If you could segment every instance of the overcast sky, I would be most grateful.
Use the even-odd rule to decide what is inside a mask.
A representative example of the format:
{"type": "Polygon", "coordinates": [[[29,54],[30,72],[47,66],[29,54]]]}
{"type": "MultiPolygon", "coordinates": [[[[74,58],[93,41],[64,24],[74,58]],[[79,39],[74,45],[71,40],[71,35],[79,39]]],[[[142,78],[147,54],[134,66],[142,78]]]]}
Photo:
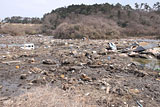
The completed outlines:
{"type": "Polygon", "coordinates": [[[155,3],[160,0],[1,0],[0,13],[0,19],[7,17],[15,16],[32,17],[42,17],[43,15],[44,14],[50,12],[50,11],[59,7],[67,6],[73,4],[86,4],[105,3],[107,2],[111,4],[115,4],[119,2],[120,3],[123,5],[129,4],[133,7],[135,2],[140,3],[147,3],[152,6],[155,3]]]}

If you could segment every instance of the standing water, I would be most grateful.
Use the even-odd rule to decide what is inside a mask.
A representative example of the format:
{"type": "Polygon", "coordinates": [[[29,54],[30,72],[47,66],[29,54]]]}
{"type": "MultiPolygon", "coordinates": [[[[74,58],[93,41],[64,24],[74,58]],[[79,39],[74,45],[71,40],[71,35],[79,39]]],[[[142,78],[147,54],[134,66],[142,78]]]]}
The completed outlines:
{"type": "Polygon", "coordinates": [[[146,67],[153,70],[159,70],[160,68],[160,60],[154,58],[148,59],[138,58],[134,58],[133,60],[139,63],[141,66],[146,67]]]}

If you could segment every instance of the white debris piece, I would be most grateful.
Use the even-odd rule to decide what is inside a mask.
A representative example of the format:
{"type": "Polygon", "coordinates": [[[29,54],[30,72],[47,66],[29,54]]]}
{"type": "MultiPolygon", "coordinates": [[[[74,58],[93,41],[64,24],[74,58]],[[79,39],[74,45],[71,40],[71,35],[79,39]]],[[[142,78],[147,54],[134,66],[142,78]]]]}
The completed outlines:
{"type": "Polygon", "coordinates": [[[30,50],[35,49],[35,47],[33,43],[28,43],[30,44],[25,44],[20,48],[26,50],[30,50]]]}
{"type": "Polygon", "coordinates": [[[115,44],[113,43],[107,43],[109,44],[109,48],[112,50],[117,50],[117,48],[115,44]]]}

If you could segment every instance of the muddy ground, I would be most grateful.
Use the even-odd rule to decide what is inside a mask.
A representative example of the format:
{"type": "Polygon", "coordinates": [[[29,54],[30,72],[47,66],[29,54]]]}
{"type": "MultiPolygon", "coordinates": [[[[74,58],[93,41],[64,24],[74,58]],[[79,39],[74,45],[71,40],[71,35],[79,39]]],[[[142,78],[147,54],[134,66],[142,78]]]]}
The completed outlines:
{"type": "Polygon", "coordinates": [[[0,105],[3,106],[3,102],[9,99],[22,94],[27,90],[33,89],[33,88],[48,84],[53,87],[57,87],[65,91],[70,90],[74,92],[78,90],[83,95],[91,98],[90,105],[93,105],[103,107],[138,107],[136,106],[145,107],[160,107],[160,75],[158,69],[157,71],[140,66],[140,65],[127,55],[127,53],[122,53],[121,50],[125,49],[135,42],[135,39],[131,39],[111,40],[62,40],[54,39],[51,37],[40,37],[32,36],[14,37],[8,36],[6,37],[1,37],[0,40],[1,45],[0,58],[0,105]],[[22,44],[25,43],[34,43],[36,48],[33,50],[23,50],[18,47],[11,45],[16,44],[22,44]],[[117,45],[118,51],[107,50],[108,42],[113,42],[117,45]],[[8,44],[8,47],[3,47],[5,46],[1,44],[8,44]]]}

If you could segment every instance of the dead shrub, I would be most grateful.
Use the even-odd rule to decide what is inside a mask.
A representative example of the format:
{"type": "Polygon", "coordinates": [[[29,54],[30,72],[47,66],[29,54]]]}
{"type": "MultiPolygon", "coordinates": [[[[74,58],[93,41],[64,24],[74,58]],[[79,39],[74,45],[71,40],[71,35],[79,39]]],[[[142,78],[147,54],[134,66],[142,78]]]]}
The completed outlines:
{"type": "Polygon", "coordinates": [[[108,19],[102,18],[104,17],[87,16],[80,16],[71,20],[67,20],[67,19],[61,24],[60,24],[54,32],[55,38],[68,39],[75,38],[73,39],[78,38],[78,39],[80,38],[87,37],[93,39],[103,39],[118,38],[120,36],[120,32],[121,28],[113,21],[108,19]]]}

